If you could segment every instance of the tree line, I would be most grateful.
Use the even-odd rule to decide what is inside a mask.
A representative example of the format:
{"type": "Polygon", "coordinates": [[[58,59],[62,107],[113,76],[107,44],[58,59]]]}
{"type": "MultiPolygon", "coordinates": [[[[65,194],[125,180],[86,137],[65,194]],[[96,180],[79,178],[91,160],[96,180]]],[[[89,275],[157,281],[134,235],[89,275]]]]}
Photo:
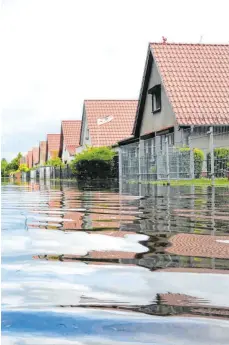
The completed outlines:
{"type": "Polygon", "coordinates": [[[15,172],[19,170],[20,164],[20,160],[22,157],[22,155],[19,151],[18,155],[9,162],[4,158],[1,159],[1,177],[6,177],[10,176],[10,174],[15,172]]]}

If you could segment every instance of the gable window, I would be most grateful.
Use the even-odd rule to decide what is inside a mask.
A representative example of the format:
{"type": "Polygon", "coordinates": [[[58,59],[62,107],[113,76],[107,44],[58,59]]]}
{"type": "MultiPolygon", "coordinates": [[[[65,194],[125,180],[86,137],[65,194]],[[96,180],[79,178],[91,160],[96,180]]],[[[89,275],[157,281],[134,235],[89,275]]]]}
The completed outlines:
{"type": "Polygon", "coordinates": [[[148,94],[151,94],[152,96],[152,112],[155,113],[159,112],[161,109],[161,85],[160,84],[156,85],[148,90],[148,94]]]}
{"type": "Polygon", "coordinates": [[[86,131],[86,135],[85,139],[88,140],[89,138],[89,129],[87,127],[86,131]]]}

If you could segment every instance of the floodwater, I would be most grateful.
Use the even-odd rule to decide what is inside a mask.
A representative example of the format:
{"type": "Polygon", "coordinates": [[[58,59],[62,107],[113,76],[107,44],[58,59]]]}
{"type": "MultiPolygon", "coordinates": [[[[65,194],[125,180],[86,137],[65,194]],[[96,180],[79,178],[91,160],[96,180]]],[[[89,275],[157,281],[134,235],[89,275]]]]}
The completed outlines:
{"type": "Polygon", "coordinates": [[[229,189],[208,187],[176,187],[128,184],[122,183],[119,188],[115,183],[78,185],[74,183],[45,182],[40,183],[3,183],[2,188],[2,339],[4,345],[107,344],[118,345],[123,344],[186,345],[229,345],[229,339],[229,189]]]}

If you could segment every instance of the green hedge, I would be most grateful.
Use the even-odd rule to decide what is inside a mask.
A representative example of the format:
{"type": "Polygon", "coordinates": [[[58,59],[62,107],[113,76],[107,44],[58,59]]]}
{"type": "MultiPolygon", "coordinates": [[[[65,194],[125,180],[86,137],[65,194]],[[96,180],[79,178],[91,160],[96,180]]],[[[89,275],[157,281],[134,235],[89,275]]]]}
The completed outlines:
{"type": "Polygon", "coordinates": [[[115,151],[110,148],[105,146],[106,147],[88,147],[82,152],[76,155],[74,159],[71,163],[71,167],[72,169],[73,175],[81,179],[93,179],[97,178],[101,179],[112,178],[118,177],[118,159],[115,151]]]}
{"type": "MultiPolygon", "coordinates": [[[[229,170],[229,148],[215,148],[214,151],[214,173],[215,177],[227,177],[227,173],[229,170]]],[[[211,172],[211,158],[210,153],[208,153],[207,158],[207,165],[208,175],[210,178],[211,172]]]]}
{"type": "MultiPolygon", "coordinates": [[[[181,148],[179,149],[180,153],[179,158],[179,163],[181,167],[182,165],[182,174],[180,174],[180,178],[183,175],[184,178],[188,177],[190,173],[190,148],[181,148]]],[[[201,177],[203,165],[204,158],[204,154],[202,150],[195,148],[193,149],[194,157],[194,174],[195,178],[197,178],[201,177]]]]}

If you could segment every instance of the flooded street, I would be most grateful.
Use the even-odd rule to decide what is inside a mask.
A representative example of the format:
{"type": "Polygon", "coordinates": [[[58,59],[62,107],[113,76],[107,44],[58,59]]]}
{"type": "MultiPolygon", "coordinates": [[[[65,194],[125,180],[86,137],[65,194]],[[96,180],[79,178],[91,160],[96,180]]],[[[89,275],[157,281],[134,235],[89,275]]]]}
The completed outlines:
{"type": "Polygon", "coordinates": [[[139,344],[172,345],[201,344],[228,345],[229,341],[229,224],[229,189],[213,187],[174,187],[150,185],[124,184],[119,187],[115,184],[111,187],[104,185],[78,185],[72,182],[52,182],[43,183],[2,183],[2,337],[4,345],[71,344],[139,344]]]}

